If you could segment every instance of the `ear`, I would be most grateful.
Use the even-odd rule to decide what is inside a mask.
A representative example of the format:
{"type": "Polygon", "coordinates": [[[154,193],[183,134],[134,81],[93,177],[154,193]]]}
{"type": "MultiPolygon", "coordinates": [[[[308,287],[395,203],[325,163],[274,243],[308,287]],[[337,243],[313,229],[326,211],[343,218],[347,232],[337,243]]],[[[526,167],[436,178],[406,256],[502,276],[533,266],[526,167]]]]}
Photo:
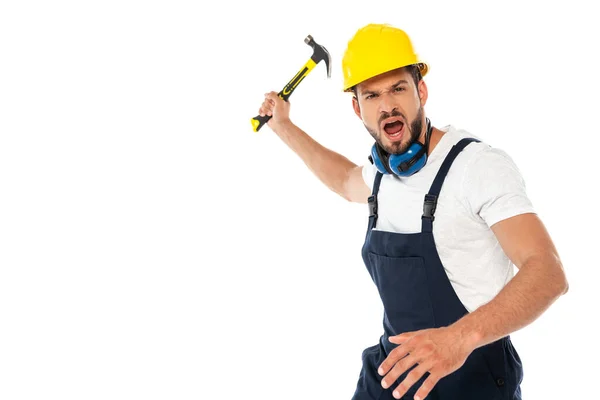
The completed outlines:
{"type": "Polygon", "coordinates": [[[352,98],[352,103],[355,114],[362,120],[362,117],[358,100],[354,95],[352,98]]]}
{"type": "Polygon", "coordinates": [[[426,103],[428,98],[428,91],[427,86],[424,80],[420,79],[418,86],[418,91],[419,97],[421,104],[421,106],[425,106],[426,103]]]}

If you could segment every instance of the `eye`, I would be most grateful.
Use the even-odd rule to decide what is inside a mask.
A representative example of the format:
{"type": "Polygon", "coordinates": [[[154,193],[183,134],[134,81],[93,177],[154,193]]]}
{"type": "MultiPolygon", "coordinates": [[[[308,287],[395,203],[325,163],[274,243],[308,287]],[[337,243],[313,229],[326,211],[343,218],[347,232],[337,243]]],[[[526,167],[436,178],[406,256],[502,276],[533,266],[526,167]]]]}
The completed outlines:
{"type": "Polygon", "coordinates": [[[375,98],[378,95],[374,94],[370,94],[366,96],[365,99],[367,100],[375,98]]]}
{"type": "Polygon", "coordinates": [[[396,92],[400,92],[405,91],[405,88],[403,87],[396,87],[395,90],[396,92]]]}

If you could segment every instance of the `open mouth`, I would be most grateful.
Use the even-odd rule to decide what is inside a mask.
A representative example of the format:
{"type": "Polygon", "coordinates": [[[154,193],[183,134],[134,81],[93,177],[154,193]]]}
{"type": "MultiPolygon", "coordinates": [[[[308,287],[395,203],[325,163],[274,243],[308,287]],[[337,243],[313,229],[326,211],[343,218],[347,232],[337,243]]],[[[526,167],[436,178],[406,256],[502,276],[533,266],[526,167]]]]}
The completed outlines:
{"type": "Polygon", "coordinates": [[[396,139],[400,137],[403,131],[404,125],[404,124],[401,120],[397,119],[390,119],[383,125],[383,129],[389,138],[394,139],[396,139]]]}

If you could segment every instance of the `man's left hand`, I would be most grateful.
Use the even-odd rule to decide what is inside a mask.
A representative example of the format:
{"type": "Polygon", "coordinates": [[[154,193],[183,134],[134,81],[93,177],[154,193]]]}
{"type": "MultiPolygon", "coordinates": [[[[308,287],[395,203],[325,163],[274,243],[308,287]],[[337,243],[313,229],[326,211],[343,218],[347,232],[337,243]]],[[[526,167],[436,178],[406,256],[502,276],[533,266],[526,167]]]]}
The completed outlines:
{"type": "Polygon", "coordinates": [[[439,380],[460,368],[475,348],[470,342],[466,336],[452,326],[428,329],[400,334],[389,338],[390,342],[400,344],[388,356],[383,362],[378,370],[379,374],[384,376],[381,383],[384,388],[388,388],[400,376],[416,364],[418,364],[394,390],[393,396],[399,399],[427,372],[431,373],[416,393],[415,400],[424,400],[439,380]]]}

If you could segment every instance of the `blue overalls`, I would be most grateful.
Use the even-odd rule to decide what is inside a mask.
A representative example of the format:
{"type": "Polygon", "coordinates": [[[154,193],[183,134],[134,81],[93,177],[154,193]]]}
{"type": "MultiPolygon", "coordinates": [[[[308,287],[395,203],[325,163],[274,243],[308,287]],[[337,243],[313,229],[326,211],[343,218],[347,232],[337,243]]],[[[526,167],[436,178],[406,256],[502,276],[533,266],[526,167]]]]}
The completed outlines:
{"type": "MultiPolygon", "coordinates": [[[[369,203],[370,214],[367,234],[362,250],[362,256],[368,271],[377,287],[384,307],[383,333],[378,344],[365,349],[362,354],[362,366],[353,400],[395,400],[391,393],[410,371],[406,371],[390,388],[383,389],[377,369],[396,344],[389,342],[388,338],[405,332],[447,326],[455,322],[468,312],[453,289],[438,255],[432,231],[437,200],[444,180],[456,156],[471,142],[479,140],[466,137],[454,145],[442,164],[425,198],[421,232],[406,234],[374,230],[377,219],[377,195],[383,174],[377,173],[369,203]]],[[[520,384],[524,375],[520,358],[510,340],[510,335],[501,339],[477,349],[468,357],[464,365],[453,373],[439,380],[426,399],[432,400],[521,400],[520,384]]],[[[426,373],[418,382],[413,385],[402,399],[412,400],[418,389],[430,374],[426,373]]]]}

